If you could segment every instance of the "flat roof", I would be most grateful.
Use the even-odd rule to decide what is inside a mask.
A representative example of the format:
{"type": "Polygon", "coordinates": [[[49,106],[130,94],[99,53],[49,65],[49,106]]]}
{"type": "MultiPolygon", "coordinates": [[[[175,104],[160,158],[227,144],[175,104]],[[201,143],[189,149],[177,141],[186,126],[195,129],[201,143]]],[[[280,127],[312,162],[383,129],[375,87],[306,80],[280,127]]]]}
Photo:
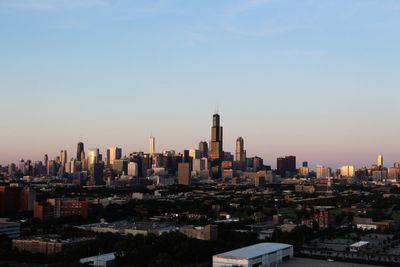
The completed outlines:
{"type": "Polygon", "coordinates": [[[251,259],[267,254],[292,247],[292,245],[285,244],[279,243],[261,243],[254,245],[227,252],[221,254],[215,255],[215,257],[226,258],[234,258],[247,259],[247,260],[251,259]]]}
{"type": "Polygon", "coordinates": [[[96,261],[110,261],[115,260],[116,257],[115,256],[116,252],[111,253],[105,254],[89,257],[80,259],[80,263],[85,264],[83,263],[88,263],[96,261]]]}
{"type": "Polygon", "coordinates": [[[371,243],[367,241],[362,241],[355,243],[349,246],[355,248],[359,248],[367,245],[371,243]]]}

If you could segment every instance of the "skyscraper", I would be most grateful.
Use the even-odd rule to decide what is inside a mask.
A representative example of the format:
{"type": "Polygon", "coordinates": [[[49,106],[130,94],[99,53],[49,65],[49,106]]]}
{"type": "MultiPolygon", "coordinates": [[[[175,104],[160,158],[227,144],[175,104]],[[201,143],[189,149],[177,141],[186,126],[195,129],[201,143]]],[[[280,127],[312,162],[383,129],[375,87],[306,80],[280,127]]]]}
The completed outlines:
{"type": "Polygon", "coordinates": [[[211,129],[211,136],[210,155],[209,155],[212,162],[218,164],[223,160],[223,155],[224,157],[223,150],[223,127],[220,126],[220,118],[219,114],[214,114],[213,117],[213,125],[211,129]]]}
{"type": "Polygon", "coordinates": [[[277,174],[281,175],[282,177],[286,177],[287,175],[291,175],[295,173],[296,171],[296,157],[294,156],[287,156],[284,158],[278,158],[277,161],[277,174]]]}
{"type": "Polygon", "coordinates": [[[88,159],[88,164],[89,166],[99,162],[100,154],[99,149],[91,149],[89,150],[88,159]]]}
{"type": "Polygon", "coordinates": [[[156,152],[155,145],[156,147],[155,142],[155,137],[151,136],[150,137],[149,141],[150,149],[150,155],[154,156],[156,152]]]}
{"type": "Polygon", "coordinates": [[[201,157],[208,158],[209,151],[208,150],[208,143],[205,141],[201,141],[199,144],[199,148],[201,155],[201,157]]]}
{"type": "Polygon", "coordinates": [[[238,137],[236,141],[236,146],[235,159],[240,165],[240,169],[244,169],[246,162],[246,152],[244,149],[244,140],[242,137],[238,137]]]}
{"type": "Polygon", "coordinates": [[[190,183],[190,163],[179,163],[178,166],[178,183],[182,185],[189,185],[190,183]]]}
{"type": "Polygon", "coordinates": [[[378,167],[383,167],[383,155],[379,154],[381,155],[378,155],[378,162],[377,160],[378,167]]]}
{"type": "Polygon", "coordinates": [[[316,178],[326,178],[331,177],[331,169],[328,167],[327,167],[320,165],[316,165],[316,178]]]}
{"type": "Polygon", "coordinates": [[[85,159],[83,158],[82,157],[84,150],[84,144],[81,142],[80,141],[77,145],[77,155],[76,157],[77,161],[81,161],[85,159]]]}
{"type": "Polygon", "coordinates": [[[48,156],[46,153],[44,156],[44,165],[47,169],[48,160],[48,156]]]}
{"type": "Polygon", "coordinates": [[[67,162],[67,151],[65,150],[61,150],[60,155],[60,161],[62,166],[66,166],[65,165],[67,162]]]}
{"type": "Polygon", "coordinates": [[[109,148],[109,160],[108,158],[109,164],[113,165],[115,160],[117,160],[121,159],[122,155],[122,149],[117,147],[113,147],[109,148]]]}
{"type": "Polygon", "coordinates": [[[342,177],[354,177],[355,175],[355,166],[353,165],[345,165],[340,168],[340,173],[342,177]]]}

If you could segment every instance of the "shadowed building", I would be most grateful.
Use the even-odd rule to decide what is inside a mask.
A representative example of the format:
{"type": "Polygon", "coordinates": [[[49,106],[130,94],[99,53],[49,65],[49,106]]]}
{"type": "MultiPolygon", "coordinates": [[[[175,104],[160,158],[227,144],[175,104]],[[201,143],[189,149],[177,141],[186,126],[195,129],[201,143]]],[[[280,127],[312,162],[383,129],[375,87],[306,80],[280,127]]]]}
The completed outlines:
{"type": "Polygon", "coordinates": [[[244,149],[244,139],[241,137],[239,137],[236,141],[236,148],[235,155],[235,159],[238,165],[240,170],[244,170],[246,166],[246,152],[244,149]]]}
{"type": "Polygon", "coordinates": [[[77,161],[81,161],[85,159],[83,158],[82,157],[83,154],[82,154],[84,151],[84,144],[81,142],[80,141],[77,145],[77,155],[76,157],[77,161]]]}
{"type": "Polygon", "coordinates": [[[189,163],[183,162],[185,163],[179,163],[178,166],[178,183],[182,185],[189,185],[190,183],[190,174],[191,172],[190,167],[190,163],[189,163]]]}
{"type": "Polygon", "coordinates": [[[283,177],[289,176],[295,173],[296,173],[296,157],[294,156],[288,156],[284,158],[278,158],[277,161],[277,174],[278,174],[283,177]]]}
{"type": "Polygon", "coordinates": [[[205,141],[201,141],[199,144],[199,150],[201,154],[201,157],[204,158],[208,158],[209,154],[208,143],[205,141]]]}

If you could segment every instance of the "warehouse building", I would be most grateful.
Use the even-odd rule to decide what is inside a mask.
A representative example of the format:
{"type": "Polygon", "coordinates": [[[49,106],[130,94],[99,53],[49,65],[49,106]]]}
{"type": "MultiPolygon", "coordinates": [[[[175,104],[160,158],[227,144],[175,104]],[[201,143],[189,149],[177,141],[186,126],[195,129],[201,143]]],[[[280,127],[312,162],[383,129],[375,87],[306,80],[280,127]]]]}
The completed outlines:
{"type": "Polygon", "coordinates": [[[289,259],[293,258],[293,246],[291,245],[276,243],[261,243],[255,245],[246,247],[228,252],[213,256],[213,267],[231,267],[235,266],[248,267],[275,267],[285,259],[289,259]]]}

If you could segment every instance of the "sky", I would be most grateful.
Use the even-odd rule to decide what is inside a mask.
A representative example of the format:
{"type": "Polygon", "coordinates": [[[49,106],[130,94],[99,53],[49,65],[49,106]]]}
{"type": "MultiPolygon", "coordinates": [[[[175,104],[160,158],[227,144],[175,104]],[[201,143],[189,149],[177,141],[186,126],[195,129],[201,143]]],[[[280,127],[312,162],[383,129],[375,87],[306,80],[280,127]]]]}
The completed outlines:
{"type": "Polygon", "coordinates": [[[196,148],[200,140],[209,140],[213,113],[219,111],[224,129],[224,150],[233,152],[237,136],[243,136],[248,156],[262,156],[266,164],[276,166],[276,157],[295,154],[299,162],[307,160],[312,165],[321,164],[336,167],[351,163],[359,167],[375,163],[379,153],[384,154],[386,166],[400,160],[400,123],[398,119],[400,112],[400,1],[394,0],[126,0],[0,0],[0,164],[8,164],[21,158],[39,160],[46,154],[53,158],[66,148],[71,158],[76,154],[76,142],[83,141],[86,149],[98,147],[104,152],[110,146],[122,147],[124,155],[138,150],[149,151],[148,139],[151,134],[155,136],[158,151],[174,149],[179,152],[188,148],[196,148]]]}

